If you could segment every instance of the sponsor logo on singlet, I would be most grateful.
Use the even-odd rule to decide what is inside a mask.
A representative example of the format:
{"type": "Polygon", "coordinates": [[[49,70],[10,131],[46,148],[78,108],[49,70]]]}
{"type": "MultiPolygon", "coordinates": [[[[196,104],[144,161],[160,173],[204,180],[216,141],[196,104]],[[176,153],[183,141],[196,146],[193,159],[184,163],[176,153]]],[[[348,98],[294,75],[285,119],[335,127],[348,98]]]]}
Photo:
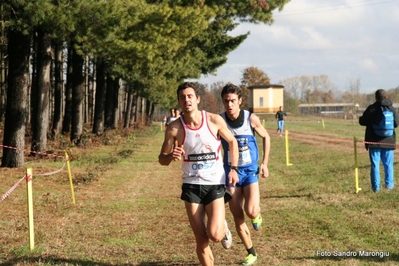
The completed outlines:
{"type": "Polygon", "coordinates": [[[188,155],[188,161],[192,162],[205,161],[216,160],[217,157],[215,152],[212,152],[210,153],[192,154],[188,155]]]}

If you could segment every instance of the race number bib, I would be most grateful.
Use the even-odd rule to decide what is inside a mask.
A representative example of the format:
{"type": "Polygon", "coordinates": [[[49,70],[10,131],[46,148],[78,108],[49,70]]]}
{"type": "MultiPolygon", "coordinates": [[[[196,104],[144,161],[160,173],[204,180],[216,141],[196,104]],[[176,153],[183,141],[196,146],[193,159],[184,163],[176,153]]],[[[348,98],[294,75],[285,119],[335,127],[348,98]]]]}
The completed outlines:
{"type": "MultiPolygon", "coordinates": [[[[249,147],[246,143],[244,146],[239,147],[239,155],[238,164],[239,166],[244,165],[251,164],[252,162],[251,156],[250,153],[249,147]]],[[[230,151],[228,154],[228,163],[231,164],[231,162],[230,151]]]]}
{"type": "Polygon", "coordinates": [[[216,155],[213,151],[212,153],[207,153],[188,155],[189,171],[189,176],[201,178],[202,177],[208,177],[213,176],[216,172],[216,155]]]}

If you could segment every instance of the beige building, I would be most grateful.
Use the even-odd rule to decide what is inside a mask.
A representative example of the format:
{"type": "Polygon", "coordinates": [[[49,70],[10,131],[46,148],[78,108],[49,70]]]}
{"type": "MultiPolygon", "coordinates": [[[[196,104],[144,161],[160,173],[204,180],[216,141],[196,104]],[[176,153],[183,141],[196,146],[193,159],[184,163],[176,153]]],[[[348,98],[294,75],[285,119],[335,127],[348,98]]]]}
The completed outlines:
{"type": "Polygon", "coordinates": [[[267,85],[254,85],[248,87],[249,91],[248,106],[249,111],[256,113],[273,113],[277,112],[280,106],[283,106],[284,100],[283,93],[284,85],[279,85],[269,84],[267,85]]]}

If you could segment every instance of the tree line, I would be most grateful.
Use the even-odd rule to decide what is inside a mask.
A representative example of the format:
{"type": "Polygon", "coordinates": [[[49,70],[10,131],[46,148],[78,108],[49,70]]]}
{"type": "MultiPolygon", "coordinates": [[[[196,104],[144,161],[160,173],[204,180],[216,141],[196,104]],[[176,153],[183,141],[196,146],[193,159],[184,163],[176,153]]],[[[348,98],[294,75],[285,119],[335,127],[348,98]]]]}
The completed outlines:
{"type": "MultiPolygon", "coordinates": [[[[301,104],[332,103],[351,103],[358,104],[362,110],[375,101],[374,92],[368,93],[361,93],[361,79],[357,78],[349,79],[347,87],[345,90],[341,90],[330,80],[328,75],[324,74],[317,76],[307,76],[305,75],[297,77],[292,77],[281,80],[279,83],[284,86],[284,104],[287,111],[294,113],[298,113],[298,105],[301,104]]],[[[395,88],[378,88],[381,89],[385,89],[388,95],[393,102],[399,102],[399,86],[395,88]]]]}
{"type": "Polygon", "coordinates": [[[149,123],[157,108],[168,108],[174,105],[176,98],[175,91],[178,84],[187,79],[198,78],[202,74],[211,74],[227,61],[227,55],[241,44],[250,32],[233,37],[228,34],[241,22],[273,24],[272,11],[283,7],[290,0],[245,0],[95,0],[5,0],[0,3],[1,34],[0,39],[0,118],[4,125],[2,167],[18,167],[24,164],[25,135],[30,136],[30,151],[45,152],[48,135],[68,134],[73,144],[80,145],[83,127],[87,123],[92,123],[92,134],[100,134],[121,124],[128,128],[134,123],[149,123]],[[17,149],[3,148],[9,145],[17,149]]]}

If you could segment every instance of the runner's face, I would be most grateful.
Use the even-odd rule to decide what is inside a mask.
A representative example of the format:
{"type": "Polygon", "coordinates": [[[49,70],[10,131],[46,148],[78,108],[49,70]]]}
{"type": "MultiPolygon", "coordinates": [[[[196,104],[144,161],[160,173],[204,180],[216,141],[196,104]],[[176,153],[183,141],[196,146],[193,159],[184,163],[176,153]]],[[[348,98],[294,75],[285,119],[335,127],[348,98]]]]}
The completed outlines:
{"type": "Polygon", "coordinates": [[[183,113],[190,112],[195,110],[198,109],[198,105],[200,101],[199,97],[196,96],[193,88],[187,88],[179,92],[179,100],[178,98],[180,108],[182,109],[183,113]]]}
{"type": "Polygon", "coordinates": [[[242,101],[242,99],[238,99],[238,95],[234,93],[227,93],[229,94],[224,94],[223,99],[222,97],[224,107],[227,114],[230,118],[237,118],[239,114],[240,110],[240,105],[242,101]]]}

